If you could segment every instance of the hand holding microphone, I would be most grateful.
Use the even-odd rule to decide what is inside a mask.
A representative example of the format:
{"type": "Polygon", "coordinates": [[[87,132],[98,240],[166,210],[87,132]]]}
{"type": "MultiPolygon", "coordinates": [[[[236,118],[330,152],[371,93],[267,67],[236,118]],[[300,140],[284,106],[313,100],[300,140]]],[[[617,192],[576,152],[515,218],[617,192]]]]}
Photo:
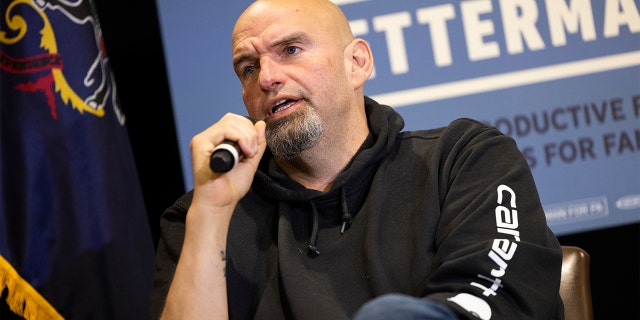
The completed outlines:
{"type": "MultiPolygon", "coordinates": [[[[215,147],[210,157],[210,167],[213,172],[219,173],[223,173],[227,172],[233,168],[244,156],[243,152],[235,141],[225,140],[215,147]]],[[[247,116],[246,118],[250,120],[255,124],[257,121],[254,119],[247,116]]]]}
{"type": "Polygon", "coordinates": [[[244,155],[241,150],[237,143],[233,141],[225,140],[220,144],[215,147],[211,155],[210,160],[210,167],[214,172],[219,173],[223,173],[228,171],[232,169],[241,159],[244,155]]]}

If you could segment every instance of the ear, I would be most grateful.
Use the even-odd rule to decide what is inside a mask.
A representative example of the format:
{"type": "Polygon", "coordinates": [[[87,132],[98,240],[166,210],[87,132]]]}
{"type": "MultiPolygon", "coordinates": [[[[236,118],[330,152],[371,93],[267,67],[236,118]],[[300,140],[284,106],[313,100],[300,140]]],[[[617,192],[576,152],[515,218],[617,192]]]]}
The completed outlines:
{"type": "Polygon", "coordinates": [[[365,82],[368,80],[372,73],[374,64],[373,57],[370,46],[364,39],[357,38],[352,41],[347,50],[350,54],[352,84],[354,89],[358,89],[363,87],[365,82]]]}

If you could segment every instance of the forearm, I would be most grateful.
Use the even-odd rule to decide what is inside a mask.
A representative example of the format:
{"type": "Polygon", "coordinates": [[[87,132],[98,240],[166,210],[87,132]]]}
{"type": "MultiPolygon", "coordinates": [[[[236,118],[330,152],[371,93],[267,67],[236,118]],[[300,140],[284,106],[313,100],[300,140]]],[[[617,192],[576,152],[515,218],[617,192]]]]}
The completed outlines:
{"type": "Polygon", "coordinates": [[[186,215],[184,239],[174,274],[167,295],[162,314],[162,319],[228,319],[228,307],[226,287],[226,243],[229,225],[234,209],[238,202],[248,192],[260,160],[266,149],[265,122],[260,120],[255,125],[245,117],[228,113],[222,119],[192,138],[190,146],[191,150],[194,181],[193,197],[186,215]],[[237,141],[245,156],[232,170],[223,174],[212,172],[209,161],[213,148],[225,140],[237,141]]]}
{"type": "Polygon", "coordinates": [[[226,265],[226,241],[229,222],[233,208],[229,207],[221,208],[214,213],[192,205],[188,213],[183,247],[169,291],[161,319],[228,319],[225,269],[226,265]]]}

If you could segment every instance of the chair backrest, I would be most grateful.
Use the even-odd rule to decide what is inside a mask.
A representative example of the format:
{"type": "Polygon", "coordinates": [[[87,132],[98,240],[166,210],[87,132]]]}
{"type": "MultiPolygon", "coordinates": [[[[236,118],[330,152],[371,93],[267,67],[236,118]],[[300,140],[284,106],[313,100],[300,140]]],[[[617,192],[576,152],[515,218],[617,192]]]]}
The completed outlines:
{"type": "Polygon", "coordinates": [[[591,290],[590,277],[590,257],[588,253],[581,248],[574,246],[562,246],[563,256],[560,290],[560,294],[564,303],[565,311],[565,320],[593,320],[593,314],[591,290]]]}

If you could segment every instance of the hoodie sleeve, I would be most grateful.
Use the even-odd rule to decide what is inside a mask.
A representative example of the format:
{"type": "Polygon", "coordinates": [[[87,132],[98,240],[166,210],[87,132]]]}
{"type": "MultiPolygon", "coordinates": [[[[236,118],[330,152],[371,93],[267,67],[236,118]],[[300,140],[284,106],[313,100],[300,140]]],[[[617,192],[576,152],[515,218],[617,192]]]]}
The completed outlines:
{"type": "Polygon", "coordinates": [[[155,262],[155,269],[153,275],[153,283],[150,302],[150,309],[151,319],[159,319],[163,309],[171,282],[173,278],[180,254],[184,238],[186,213],[190,205],[193,191],[190,191],[177,200],[162,214],[160,223],[161,227],[161,235],[158,244],[155,262]]]}
{"type": "Polygon", "coordinates": [[[563,308],[559,292],[562,257],[561,247],[556,237],[548,227],[533,177],[525,159],[518,149],[514,140],[493,128],[472,120],[462,119],[453,122],[443,131],[439,139],[437,156],[439,185],[439,199],[441,206],[441,215],[436,238],[438,267],[429,282],[428,292],[436,292],[426,297],[441,302],[451,307],[461,319],[554,319],[563,317],[563,308]]]}

